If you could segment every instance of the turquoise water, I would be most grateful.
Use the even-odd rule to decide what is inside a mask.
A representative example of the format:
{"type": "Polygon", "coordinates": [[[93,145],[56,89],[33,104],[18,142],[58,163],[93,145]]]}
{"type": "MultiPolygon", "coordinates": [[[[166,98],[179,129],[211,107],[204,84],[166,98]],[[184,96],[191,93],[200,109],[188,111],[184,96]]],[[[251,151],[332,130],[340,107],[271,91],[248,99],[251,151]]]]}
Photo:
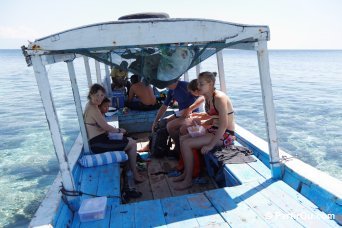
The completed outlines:
{"type": "MultiPolygon", "coordinates": [[[[342,144],[342,51],[307,51],[270,51],[270,64],[277,119],[277,126],[281,148],[317,168],[341,180],[342,144]]],[[[58,171],[58,166],[54,152],[44,112],[32,68],[28,68],[19,50],[0,50],[0,151],[1,155],[0,164],[0,227],[26,227],[58,171]]],[[[248,51],[226,51],[224,55],[226,82],[229,94],[233,102],[238,123],[247,129],[261,137],[266,138],[256,54],[248,51]]],[[[47,67],[64,139],[66,149],[69,150],[78,133],[78,127],[67,70],[65,62],[47,67]]],[[[87,91],[85,72],[82,59],[76,59],[75,64],[76,72],[84,104],[87,91]]],[[[216,71],[216,58],[211,58],[202,64],[202,70],[216,71]]],[[[190,79],[195,77],[194,70],[190,70],[190,79]]]]}

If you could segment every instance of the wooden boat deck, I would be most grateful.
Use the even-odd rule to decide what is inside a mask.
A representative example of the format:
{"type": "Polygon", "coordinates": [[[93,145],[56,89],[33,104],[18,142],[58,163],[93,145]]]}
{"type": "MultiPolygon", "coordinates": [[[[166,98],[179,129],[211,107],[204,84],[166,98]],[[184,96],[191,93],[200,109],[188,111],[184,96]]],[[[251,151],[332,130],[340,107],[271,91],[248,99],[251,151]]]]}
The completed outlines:
{"type": "MultiPolygon", "coordinates": [[[[76,211],[72,219],[61,224],[59,219],[55,227],[69,225],[73,227],[189,227],[213,226],[218,227],[256,226],[261,227],[338,227],[336,222],[329,219],[327,214],[323,213],[311,202],[282,181],[275,181],[271,179],[270,171],[261,161],[245,164],[230,164],[225,166],[225,171],[236,177],[242,184],[237,186],[214,189],[214,185],[203,187],[196,187],[183,192],[174,191],[170,179],[163,174],[159,175],[151,175],[157,172],[164,171],[175,165],[175,161],[170,161],[166,159],[152,159],[145,174],[149,179],[136,187],[143,192],[144,197],[128,204],[121,204],[119,198],[108,198],[106,216],[103,220],[81,223],[76,211]]],[[[119,173],[119,164],[114,164],[82,169],[81,173],[80,190],[99,195],[110,195],[119,196],[120,192],[119,173]]],[[[90,196],[81,196],[85,199],[90,196]]]]}

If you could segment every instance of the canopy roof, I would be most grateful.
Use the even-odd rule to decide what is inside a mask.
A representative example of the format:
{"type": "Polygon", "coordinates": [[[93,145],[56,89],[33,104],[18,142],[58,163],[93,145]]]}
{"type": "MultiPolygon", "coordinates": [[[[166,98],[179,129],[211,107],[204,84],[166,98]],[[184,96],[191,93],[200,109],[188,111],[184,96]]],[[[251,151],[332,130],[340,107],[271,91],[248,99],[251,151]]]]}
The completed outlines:
{"type": "Polygon", "coordinates": [[[171,18],[161,19],[151,18],[149,19],[134,19],[94,24],[76,28],[51,35],[37,40],[29,45],[27,49],[33,51],[29,54],[38,53],[45,55],[66,54],[80,54],[91,57],[101,62],[114,67],[137,74],[144,78],[146,82],[151,83],[159,87],[164,87],[176,80],[186,71],[224,48],[247,49],[255,49],[256,42],[263,40],[269,40],[269,28],[265,26],[244,25],[212,20],[200,19],[177,19],[171,18]]]}

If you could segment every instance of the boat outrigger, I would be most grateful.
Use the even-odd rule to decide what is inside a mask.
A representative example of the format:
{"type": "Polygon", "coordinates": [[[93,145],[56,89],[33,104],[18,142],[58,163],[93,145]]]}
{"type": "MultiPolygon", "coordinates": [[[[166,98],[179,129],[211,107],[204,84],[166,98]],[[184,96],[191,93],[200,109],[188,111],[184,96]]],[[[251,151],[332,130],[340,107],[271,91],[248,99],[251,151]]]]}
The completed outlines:
{"type": "MultiPolygon", "coordinates": [[[[57,177],[30,223],[30,227],[48,226],[61,227],[130,227],[219,226],[234,227],[239,226],[282,227],[336,227],[342,224],[342,182],[310,166],[279,149],[269,65],[267,43],[270,39],[269,26],[245,25],[205,19],[171,18],[166,17],[138,19],[127,17],[121,20],[84,26],[54,34],[37,40],[22,48],[28,65],[33,67],[44,108],[60,169],[57,177]],[[87,168],[83,167],[77,162],[80,157],[91,153],[88,143],[83,117],[83,110],[73,62],[74,58],[84,58],[85,66],[89,87],[92,83],[88,58],[96,59],[96,80],[107,88],[109,98],[113,96],[110,84],[110,66],[141,75],[145,82],[162,88],[183,76],[185,80],[189,79],[188,70],[195,67],[198,75],[200,68],[200,63],[216,53],[220,86],[221,91],[226,92],[225,75],[222,52],[225,48],[256,51],[258,61],[267,135],[267,142],[247,131],[240,126],[236,126],[237,142],[253,151],[256,162],[237,164],[225,164],[222,169],[225,177],[224,186],[176,193],[169,189],[167,194],[162,188],[169,184],[168,177],[161,172],[159,179],[147,180],[141,188],[144,194],[150,196],[139,202],[123,203],[121,199],[120,164],[115,163],[87,168]],[[69,152],[65,149],[45,65],[66,62],[70,78],[80,129],[80,134],[69,152]],[[107,204],[104,219],[88,222],[82,222],[77,209],[81,202],[96,196],[107,196],[107,204]],[[105,79],[101,78],[100,64],[105,64],[105,79]],[[82,195],[67,194],[68,192],[87,193],[82,195]],[[65,191],[60,191],[61,182],[65,191]]],[[[131,133],[149,132],[156,113],[155,111],[140,112],[132,111],[123,115],[121,110],[115,115],[108,119],[131,133]]],[[[154,172],[162,170],[165,160],[152,158],[149,168],[154,172]]],[[[216,162],[211,158],[205,158],[214,161],[205,163],[209,166],[216,162]]],[[[153,177],[152,171],[148,170],[149,178],[153,177]]],[[[213,171],[213,167],[207,167],[208,171],[213,171]]]]}

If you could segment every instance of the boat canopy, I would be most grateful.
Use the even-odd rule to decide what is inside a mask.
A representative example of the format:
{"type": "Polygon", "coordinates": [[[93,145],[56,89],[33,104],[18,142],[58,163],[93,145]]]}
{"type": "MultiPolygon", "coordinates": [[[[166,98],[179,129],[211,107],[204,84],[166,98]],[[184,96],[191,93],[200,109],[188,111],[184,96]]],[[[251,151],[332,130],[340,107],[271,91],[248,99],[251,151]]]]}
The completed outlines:
{"type": "MultiPolygon", "coordinates": [[[[54,34],[37,40],[30,44],[25,51],[28,55],[36,53],[47,56],[54,55],[66,55],[73,59],[78,54],[90,57],[114,68],[140,75],[147,84],[152,84],[158,87],[163,88],[177,80],[188,70],[218,52],[225,48],[255,50],[258,41],[266,41],[270,39],[268,26],[254,26],[230,23],[221,21],[201,19],[150,18],[148,19],[134,19],[94,24],[73,29],[54,34]]],[[[27,57],[28,66],[31,58],[27,57]]],[[[54,62],[57,58],[50,58],[54,62]]]]}

